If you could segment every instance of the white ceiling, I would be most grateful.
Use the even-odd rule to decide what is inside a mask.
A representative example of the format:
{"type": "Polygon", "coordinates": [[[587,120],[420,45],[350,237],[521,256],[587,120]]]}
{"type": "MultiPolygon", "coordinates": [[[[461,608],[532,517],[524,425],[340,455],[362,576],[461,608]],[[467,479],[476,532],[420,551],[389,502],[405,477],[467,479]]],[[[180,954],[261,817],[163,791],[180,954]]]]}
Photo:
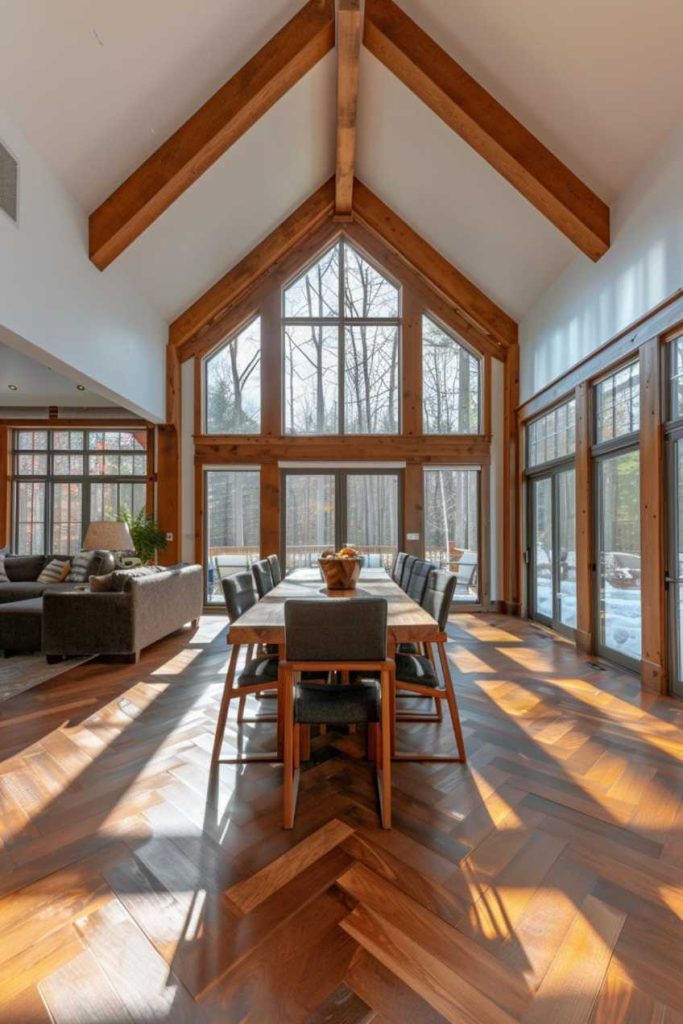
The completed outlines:
{"type": "Polygon", "coordinates": [[[0,342],[0,407],[36,407],[45,408],[49,406],[76,407],[112,406],[113,403],[90,389],[78,390],[76,382],[24,354],[0,342]],[[9,388],[13,384],[16,390],[9,388]]]}
{"type": "MultiPolygon", "coordinates": [[[[299,0],[153,0],[0,0],[0,93],[4,107],[57,172],[83,208],[89,212],[270,37],[302,4],[299,0]]],[[[401,6],[607,201],[611,201],[681,116],[680,40],[683,36],[682,0],[515,0],[451,0],[400,0],[401,6]]],[[[521,317],[577,250],[372,57],[364,53],[361,70],[358,173],[368,186],[514,316],[521,317]]],[[[331,54],[303,79],[117,261],[169,321],[239,260],[332,172],[334,159],[334,59],[331,54]]]]}

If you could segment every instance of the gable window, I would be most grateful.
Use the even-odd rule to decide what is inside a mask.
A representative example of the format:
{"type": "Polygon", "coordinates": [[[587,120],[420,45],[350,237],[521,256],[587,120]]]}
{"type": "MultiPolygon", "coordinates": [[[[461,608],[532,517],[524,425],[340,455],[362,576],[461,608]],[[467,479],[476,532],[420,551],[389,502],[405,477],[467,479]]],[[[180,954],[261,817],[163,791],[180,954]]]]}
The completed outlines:
{"type": "Polygon", "coordinates": [[[340,240],[284,290],[283,300],[284,364],[284,429],[287,434],[394,434],[399,432],[400,371],[399,366],[400,326],[399,289],[345,241],[340,240]]]}
{"type": "Polygon", "coordinates": [[[426,434],[477,434],[480,430],[480,360],[452,335],[439,326],[429,316],[422,317],[423,372],[423,429],[426,434]]]}
{"type": "Polygon", "coordinates": [[[205,361],[205,425],[207,434],[259,434],[261,427],[261,388],[260,379],[261,341],[260,318],[257,317],[236,334],[230,338],[205,361]]]}

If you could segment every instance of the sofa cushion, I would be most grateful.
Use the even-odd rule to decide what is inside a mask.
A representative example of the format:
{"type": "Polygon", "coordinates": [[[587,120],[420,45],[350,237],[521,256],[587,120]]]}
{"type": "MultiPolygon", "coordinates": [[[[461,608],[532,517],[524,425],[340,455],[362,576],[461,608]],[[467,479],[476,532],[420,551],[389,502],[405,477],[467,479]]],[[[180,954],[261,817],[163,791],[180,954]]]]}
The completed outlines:
{"type": "Polygon", "coordinates": [[[93,593],[109,592],[113,590],[113,573],[109,573],[104,575],[90,575],[89,580],[90,591],[93,593]]]}
{"type": "Polygon", "coordinates": [[[0,585],[0,605],[39,597],[45,591],[45,585],[41,584],[36,581],[23,581],[11,582],[0,585]]]}
{"type": "Polygon", "coordinates": [[[32,652],[41,650],[42,618],[42,599],[40,598],[6,603],[0,606],[0,649],[6,652],[32,652]]]}
{"type": "Polygon", "coordinates": [[[60,583],[66,580],[70,570],[70,562],[56,558],[47,564],[38,577],[37,583],[50,584],[60,583]]]}
{"type": "Polygon", "coordinates": [[[167,572],[166,567],[155,565],[137,566],[129,569],[117,570],[112,573],[112,590],[118,592],[125,592],[130,590],[133,580],[137,578],[141,578],[155,575],[162,572],[167,572]]]}
{"type": "Polygon", "coordinates": [[[94,570],[94,564],[97,559],[96,552],[92,551],[80,551],[71,558],[70,569],[67,579],[70,582],[86,582],[94,570]]]}
{"type": "Polygon", "coordinates": [[[4,554],[0,553],[0,583],[9,583],[9,579],[6,573],[5,566],[5,559],[4,554]]]}
{"type": "Polygon", "coordinates": [[[45,566],[45,556],[41,555],[10,555],[5,557],[5,569],[8,577],[11,582],[24,582],[31,581],[35,582],[45,566]]]}

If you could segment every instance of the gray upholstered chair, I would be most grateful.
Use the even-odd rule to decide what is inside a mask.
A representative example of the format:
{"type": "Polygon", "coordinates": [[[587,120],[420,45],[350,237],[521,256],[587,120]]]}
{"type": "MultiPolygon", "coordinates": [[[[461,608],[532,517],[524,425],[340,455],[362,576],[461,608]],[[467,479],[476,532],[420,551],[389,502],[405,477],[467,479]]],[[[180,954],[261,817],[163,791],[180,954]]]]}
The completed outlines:
{"type": "Polygon", "coordinates": [[[387,601],[382,598],[356,598],[351,600],[288,600],[284,605],[286,658],[281,664],[283,720],[284,724],[284,798],[283,819],[285,828],[293,827],[300,762],[304,740],[304,756],[308,755],[308,737],[311,725],[329,725],[366,723],[368,728],[368,755],[374,756],[377,766],[382,825],[388,829],[391,821],[390,697],[393,662],[387,658],[387,601]],[[304,672],[339,672],[345,679],[353,672],[379,673],[379,680],[371,678],[348,684],[313,684],[300,682],[300,675],[304,672]]]}
{"type": "Polygon", "coordinates": [[[398,552],[394,561],[391,572],[391,578],[400,585],[404,565],[405,561],[408,556],[406,552],[398,552]]]}
{"type": "MultiPolygon", "coordinates": [[[[237,670],[241,647],[233,644],[231,652],[217,724],[212,756],[213,763],[247,763],[253,761],[276,761],[280,759],[278,753],[246,753],[238,756],[220,757],[231,699],[239,698],[238,722],[277,721],[277,714],[262,715],[251,719],[243,717],[246,698],[249,694],[278,689],[278,657],[270,655],[254,657],[253,645],[247,646],[245,663],[238,675],[237,670]]],[[[256,603],[252,574],[244,571],[225,578],[221,581],[229,620],[231,624],[238,619],[256,603]]]]}
{"type": "Polygon", "coordinates": [[[266,594],[274,588],[273,578],[270,565],[268,559],[262,559],[252,564],[251,569],[259,598],[263,598],[266,594]]]}
{"type": "Polygon", "coordinates": [[[418,603],[422,603],[426,588],[428,579],[430,572],[436,568],[434,564],[423,559],[416,559],[412,566],[412,569],[408,581],[404,588],[407,595],[418,603]]]}
{"type": "Polygon", "coordinates": [[[280,563],[278,556],[276,554],[272,554],[266,557],[269,564],[272,578],[274,586],[276,586],[282,581],[282,575],[280,563]]]}
{"type": "Polygon", "coordinates": [[[406,555],[401,574],[401,578],[398,582],[404,591],[406,590],[412,571],[414,565],[418,560],[416,556],[412,555],[406,555]]]}
{"type": "Polygon", "coordinates": [[[394,753],[395,759],[413,761],[466,761],[465,747],[446,649],[447,636],[445,632],[458,576],[451,572],[432,570],[429,574],[421,605],[438,621],[439,639],[425,644],[426,655],[397,652],[394,687],[396,692],[434,699],[439,709],[439,714],[428,716],[410,713],[395,713],[396,720],[423,721],[441,720],[440,703],[446,701],[449,711],[457,748],[458,756],[424,753],[394,753]],[[432,649],[433,645],[437,648],[443,681],[439,677],[432,649]]]}

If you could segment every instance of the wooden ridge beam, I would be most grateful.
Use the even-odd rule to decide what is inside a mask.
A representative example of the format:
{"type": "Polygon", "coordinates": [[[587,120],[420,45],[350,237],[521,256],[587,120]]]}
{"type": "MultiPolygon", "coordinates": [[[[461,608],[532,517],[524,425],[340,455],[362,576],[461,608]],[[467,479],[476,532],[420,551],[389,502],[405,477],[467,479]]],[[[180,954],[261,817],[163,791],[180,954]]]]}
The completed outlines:
{"type": "Polygon", "coordinates": [[[355,179],[353,217],[375,233],[397,252],[434,288],[456,307],[466,319],[503,346],[517,344],[517,323],[366,187],[363,183],[355,179]]]}
{"type": "Polygon", "coordinates": [[[364,38],[365,47],[501,174],[580,249],[593,260],[599,259],[610,246],[609,207],[413,21],[391,0],[366,0],[364,38]]]}
{"type": "Polygon", "coordinates": [[[295,16],[104,201],[89,218],[90,259],[103,270],[155,220],[296,82],[334,47],[334,0],[310,0],[295,16]]]}
{"type": "Polygon", "coordinates": [[[233,268],[212,286],[171,324],[169,337],[172,345],[181,346],[186,350],[190,347],[188,343],[192,341],[230,306],[244,296],[268,271],[279,260],[288,252],[303,242],[321,223],[330,218],[334,209],[335,181],[331,177],[233,268]]]}
{"type": "Polygon", "coordinates": [[[352,207],[355,155],[360,51],[362,31],[362,20],[359,0],[338,0],[337,27],[337,128],[335,214],[340,220],[350,219],[352,207]]]}

